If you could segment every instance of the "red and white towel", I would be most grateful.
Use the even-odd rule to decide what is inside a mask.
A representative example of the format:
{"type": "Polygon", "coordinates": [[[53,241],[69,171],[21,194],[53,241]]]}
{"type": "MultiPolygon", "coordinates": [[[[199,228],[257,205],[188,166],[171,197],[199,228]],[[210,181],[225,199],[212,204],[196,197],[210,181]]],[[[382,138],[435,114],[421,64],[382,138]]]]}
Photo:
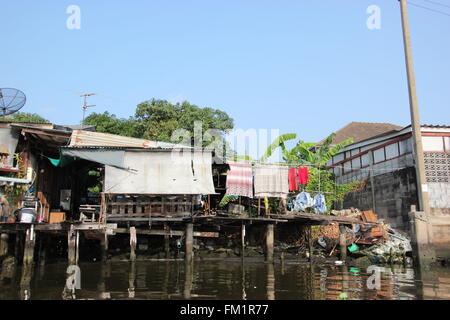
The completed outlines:
{"type": "Polygon", "coordinates": [[[227,174],[226,189],[226,195],[242,196],[246,197],[253,198],[253,175],[252,168],[251,164],[239,163],[233,162],[229,162],[230,169],[227,174]]]}

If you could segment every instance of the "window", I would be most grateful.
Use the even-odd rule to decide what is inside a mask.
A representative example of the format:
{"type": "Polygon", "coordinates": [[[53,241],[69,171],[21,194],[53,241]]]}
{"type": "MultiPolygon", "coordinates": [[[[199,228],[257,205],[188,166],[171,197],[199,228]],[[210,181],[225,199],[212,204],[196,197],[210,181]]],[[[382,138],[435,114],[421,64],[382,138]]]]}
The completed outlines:
{"type": "Polygon", "coordinates": [[[360,169],[361,167],[361,159],[362,158],[358,157],[356,158],[351,161],[352,165],[352,169],[354,170],[356,169],[360,169]]]}
{"type": "Polygon", "coordinates": [[[340,153],[336,155],[335,155],[333,159],[333,163],[335,164],[341,162],[343,159],[344,161],[344,153],[340,153]]]}
{"type": "Polygon", "coordinates": [[[343,163],[344,170],[343,168],[344,175],[345,174],[346,174],[352,171],[351,165],[351,161],[350,161],[343,163]]]}
{"type": "Polygon", "coordinates": [[[370,157],[371,153],[369,153],[371,152],[367,153],[361,156],[362,167],[366,167],[370,165],[370,157]]]}
{"type": "Polygon", "coordinates": [[[357,149],[355,149],[351,150],[351,156],[354,156],[360,153],[360,151],[358,147],[357,149]]]}
{"type": "Polygon", "coordinates": [[[444,150],[444,142],[442,137],[429,137],[426,136],[422,137],[424,151],[430,151],[439,152],[443,152],[444,150]]]}
{"type": "Polygon", "coordinates": [[[385,157],[384,148],[382,148],[374,151],[374,163],[377,163],[382,162],[386,160],[385,157]]]}
{"type": "Polygon", "coordinates": [[[412,139],[410,138],[407,139],[399,142],[400,148],[400,154],[402,155],[407,153],[411,153],[412,151],[412,139]]]}
{"type": "Polygon", "coordinates": [[[395,158],[399,156],[399,148],[398,143],[394,143],[394,144],[389,145],[385,147],[386,153],[386,159],[390,159],[395,158]]]}

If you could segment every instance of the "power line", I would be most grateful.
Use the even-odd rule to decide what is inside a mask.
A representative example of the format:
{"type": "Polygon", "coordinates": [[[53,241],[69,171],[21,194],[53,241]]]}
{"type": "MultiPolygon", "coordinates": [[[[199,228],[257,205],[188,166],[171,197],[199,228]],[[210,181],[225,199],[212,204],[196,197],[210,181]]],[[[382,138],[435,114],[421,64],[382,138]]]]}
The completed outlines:
{"type": "Polygon", "coordinates": [[[429,0],[421,0],[435,5],[437,5],[445,7],[450,8],[450,5],[440,3],[440,2],[429,0]]]}
{"type": "Polygon", "coordinates": [[[413,6],[427,10],[432,12],[437,13],[448,16],[450,17],[450,14],[436,9],[434,9],[424,6],[414,3],[410,1],[408,1],[408,5],[409,4],[413,6]]]}

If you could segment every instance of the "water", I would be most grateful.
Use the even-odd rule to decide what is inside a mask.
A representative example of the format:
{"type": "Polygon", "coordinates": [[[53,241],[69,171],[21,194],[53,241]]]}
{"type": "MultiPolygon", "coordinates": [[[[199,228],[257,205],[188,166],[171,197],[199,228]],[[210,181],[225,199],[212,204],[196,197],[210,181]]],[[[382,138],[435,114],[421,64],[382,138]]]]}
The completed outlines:
{"type": "MultiPolygon", "coordinates": [[[[248,262],[220,260],[196,262],[193,267],[188,266],[182,261],[167,261],[139,262],[132,264],[127,262],[83,263],[79,265],[81,273],[81,288],[73,294],[71,290],[67,290],[63,298],[70,299],[217,299],[237,300],[246,299],[253,300],[257,299],[308,300],[377,300],[450,299],[450,269],[435,268],[425,274],[426,278],[422,278],[412,269],[400,267],[377,267],[371,269],[345,266],[300,264],[287,262],[283,264],[268,265],[262,262],[248,262]]],[[[67,265],[63,262],[34,267],[31,277],[22,268],[18,268],[13,279],[5,278],[0,281],[0,299],[62,300],[67,280],[66,275],[67,265]]]]}

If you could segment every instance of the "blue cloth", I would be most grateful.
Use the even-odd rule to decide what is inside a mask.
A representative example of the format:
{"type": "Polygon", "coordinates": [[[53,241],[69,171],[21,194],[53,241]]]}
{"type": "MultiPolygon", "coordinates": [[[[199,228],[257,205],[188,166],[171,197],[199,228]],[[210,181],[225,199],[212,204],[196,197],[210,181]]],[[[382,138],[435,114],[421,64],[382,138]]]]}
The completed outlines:
{"type": "Polygon", "coordinates": [[[325,199],[324,195],[320,194],[317,194],[314,198],[314,210],[315,214],[323,214],[327,212],[327,208],[325,199]]]}
{"type": "Polygon", "coordinates": [[[310,194],[306,192],[303,192],[299,194],[293,202],[295,211],[306,211],[307,208],[312,207],[314,203],[312,198],[311,198],[310,194]]]}

